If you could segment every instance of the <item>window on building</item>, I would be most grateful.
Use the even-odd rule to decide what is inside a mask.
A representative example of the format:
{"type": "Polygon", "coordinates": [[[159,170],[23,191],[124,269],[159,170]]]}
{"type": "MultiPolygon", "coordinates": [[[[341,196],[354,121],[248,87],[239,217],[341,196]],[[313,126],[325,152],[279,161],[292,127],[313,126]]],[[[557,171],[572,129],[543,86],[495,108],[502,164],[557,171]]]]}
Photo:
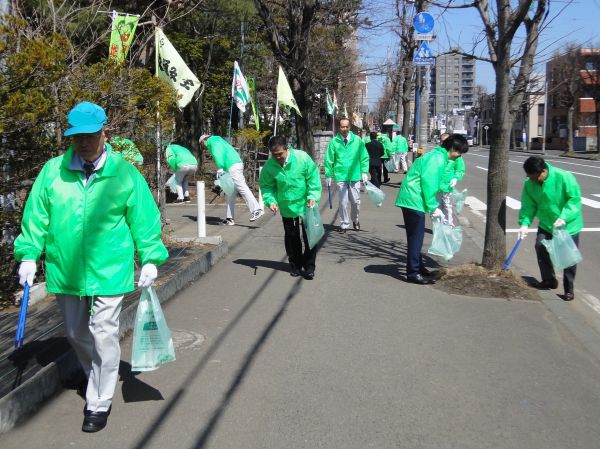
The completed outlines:
{"type": "Polygon", "coordinates": [[[538,104],[538,116],[543,116],[544,114],[544,106],[546,105],[542,104],[538,104]]]}

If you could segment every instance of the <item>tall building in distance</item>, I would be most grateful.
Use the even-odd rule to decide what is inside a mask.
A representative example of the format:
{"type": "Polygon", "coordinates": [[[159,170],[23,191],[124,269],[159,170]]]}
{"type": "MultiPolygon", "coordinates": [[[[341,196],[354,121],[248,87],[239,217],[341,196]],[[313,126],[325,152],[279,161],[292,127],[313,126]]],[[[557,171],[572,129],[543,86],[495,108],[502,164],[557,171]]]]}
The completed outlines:
{"type": "Polygon", "coordinates": [[[474,106],[475,96],[475,60],[458,54],[448,54],[436,56],[436,63],[431,72],[431,82],[430,115],[439,117],[451,115],[454,110],[461,109],[466,110],[470,109],[474,106]]]}

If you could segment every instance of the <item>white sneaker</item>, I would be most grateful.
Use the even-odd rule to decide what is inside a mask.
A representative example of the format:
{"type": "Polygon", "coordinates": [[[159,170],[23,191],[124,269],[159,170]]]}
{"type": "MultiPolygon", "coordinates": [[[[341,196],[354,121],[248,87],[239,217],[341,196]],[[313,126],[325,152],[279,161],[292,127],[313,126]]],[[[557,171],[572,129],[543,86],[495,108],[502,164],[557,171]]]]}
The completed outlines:
{"type": "Polygon", "coordinates": [[[222,220],[221,224],[229,226],[234,226],[235,224],[234,220],[231,218],[227,218],[223,220],[222,220]]]}
{"type": "Polygon", "coordinates": [[[251,215],[249,219],[250,222],[252,222],[256,220],[264,215],[264,210],[262,209],[257,209],[259,210],[255,210],[251,215]]]}

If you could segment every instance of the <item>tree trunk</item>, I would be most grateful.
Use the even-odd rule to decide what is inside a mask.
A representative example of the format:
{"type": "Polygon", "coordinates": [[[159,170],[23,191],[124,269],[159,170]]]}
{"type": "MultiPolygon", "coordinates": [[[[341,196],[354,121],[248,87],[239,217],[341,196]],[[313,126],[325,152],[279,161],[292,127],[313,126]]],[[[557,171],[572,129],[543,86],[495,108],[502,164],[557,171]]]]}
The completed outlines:
{"type": "MultiPolygon", "coordinates": [[[[498,269],[502,266],[506,253],[505,231],[506,227],[506,198],[508,178],[507,174],[508,164],[508,147],[512,125],[508,108],[510,81],[510,75],[509,60],[505,58],[498,60],[496,72],[496,99],[492,122],[491,143],[490,147],[487,184],[487,200],[486,229],[482,265],[488,269],[498,269]]],[[[505,53],[508,58],[509,52],[505,53]]]]}
{"type": "Polygon", "coordinates": [[[312,130],[313,118],[313,98],[311,93],[313,86],[307,83],[303,83],[297,80],[295,80],[292,85],[295,87],[299,85],[299,89],[293,89],[294,97],[299,108],[302,112],[302,116],[296,115],[296,133],[298,141],[298,147],[306,152],[314,159],[314,142],[312,130]]]}

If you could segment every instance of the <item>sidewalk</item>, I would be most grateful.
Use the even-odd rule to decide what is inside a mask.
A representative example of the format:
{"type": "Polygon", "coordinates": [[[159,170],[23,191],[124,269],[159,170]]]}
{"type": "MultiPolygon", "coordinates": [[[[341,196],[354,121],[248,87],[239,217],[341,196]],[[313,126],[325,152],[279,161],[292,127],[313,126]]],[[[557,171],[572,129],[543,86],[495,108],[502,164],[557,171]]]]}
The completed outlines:
{"type": "MultiPolygon", "coordinates": [[[[74,388],[80,381],[80,368],[75,356],[63,335],[62,320],[52,294],[29,307],[26,326],[25,343],[21,350],[13,351],[14,339],[19,312],[16,308],[4,313],[0,319],[0,433],[8,431],[42,405],[44,401],[63,388],[74,388]]],[[[167,301],[205,273],[227,253],[229,247],[235,245],[260,224],[254,225],[249,222],[246,206],[241,204],[236,209],[238,226],[223,226],[219,224],[225,213],[225,204],[206,206],[207,219],[206,234],[211,237],[221,236],[222,244],[201,244],[194,240],[197,236],[197,204],[195,203],[168,204],[164,215],[169,223],[163,236],[171,257],[159,268],[159,275],[155,287],[161,302],[167,301]]],[[[120,320],[120,336],[124,336],[133,328],[139,291],[126,294],[120,320]]]]}

